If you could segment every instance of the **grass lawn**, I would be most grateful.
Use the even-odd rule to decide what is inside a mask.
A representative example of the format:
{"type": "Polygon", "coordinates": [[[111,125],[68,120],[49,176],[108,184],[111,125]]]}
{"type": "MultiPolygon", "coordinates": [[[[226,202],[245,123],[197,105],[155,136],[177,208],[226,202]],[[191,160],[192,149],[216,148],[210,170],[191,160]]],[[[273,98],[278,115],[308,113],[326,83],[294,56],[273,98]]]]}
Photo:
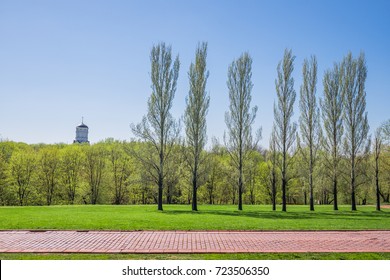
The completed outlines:
{"type": "Polygon", "coordinates": [[[159,212],[156,205],[138,205],[124,206],[102,205],[79,205],[75,206],[39,206],[17,207],[0,207],[0,230],[22,229],[93,230],[350,230],[383,229],[390,230],[390,209],[384,209],[380,212],[376,211],[374,206],[358,206],[358,211],[351,211],[349,206],[341,206],[339,211],[333,211],[332,205],[316,206],[314,212],[309,211],[307,206],[287,206],[288,212],[272,211],[271,206],[263,205],[245,205],[243,211],[238,211],[236,206],[199,205],[199,212],[193,212],[190,205],[164,205],[164,212],[159,212]]]}
{"type": "Polygon", "coordinates": [[[390,260],[390,253],[259,253],[221,254],[56,254],[16,253],[0,253],[0,259],[3,260],[390,260]]]}

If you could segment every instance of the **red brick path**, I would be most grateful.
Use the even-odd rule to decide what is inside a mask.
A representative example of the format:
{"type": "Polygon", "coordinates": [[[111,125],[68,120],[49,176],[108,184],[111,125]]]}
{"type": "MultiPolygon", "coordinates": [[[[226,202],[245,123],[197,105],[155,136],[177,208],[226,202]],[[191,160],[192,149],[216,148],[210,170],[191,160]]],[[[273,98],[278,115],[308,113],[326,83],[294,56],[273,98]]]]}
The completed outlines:
{"type": "Polygon", "coordinates": [[[71,231],[49,231],[41,232],[19,231],[0,231],[0,252],[77,253],[189,253],[200,253],[275,252],[390,252],[390,231],[320,231],[248,232],[219,232],[152,231],[119,232],[115,231],[89,231],[85,232],[71,231]]]}

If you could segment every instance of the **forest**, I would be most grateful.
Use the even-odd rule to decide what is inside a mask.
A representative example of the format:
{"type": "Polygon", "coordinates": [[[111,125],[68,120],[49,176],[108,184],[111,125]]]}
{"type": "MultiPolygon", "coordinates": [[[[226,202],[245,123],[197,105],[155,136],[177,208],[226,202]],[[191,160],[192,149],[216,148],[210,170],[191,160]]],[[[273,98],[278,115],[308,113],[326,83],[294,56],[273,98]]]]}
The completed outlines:
{"type": "Polygon", "coordinates": [[[260,147],[261,129],[252,129],[258,106],[251,107],[252,81],[252,58],[248,53],[244,53],[229,65],[227,79],[227,89],[230,105],[225,115],[226,131],[223,140],[211,137],[207,146],[206,121],[210,99],[207,90],[207,43],[200,43],[197,47],[194,61],[188,71],[189,89],[182,123],[174,119],[170,113],[175,93],[180,65],[179,57],[173,58],[171,47],[161,43],[152,47],[150,58],[152,92],[148,102],[148,110],[140,123],[130,125],[133,138],[128,141],[119,141],[110,138],[94,144],[27,144],[4,140],[0,141],[0,205],[118,204],[158,204],[158,210],[163,210],[163,204],[187,204],[196,212],[198,204],[236,204],[241,211],[244,204],[269,204],[274,211],[277,205],[281,205],[284,212],[289,204],[303,204],[313,211],[318,204],[331,204],[336,211],[339,204],[348,204],[356,211],[356,205],[376,204],[379,211],[381,203],[390,203],[390,120],[384,120],[371,136],[367,117],[365,84],[367,70],[364,52],[356,58],[350,53],[324,73],[321,99],[317,93],[317,61],[315,56],[305,59],[302,69],[302,83],[299,90],[299,122],[295,123],[292,119],[296,94],[293,76],[295,58],[291,50],[286,50],[277,68],[273,128],[268,147],[260,147]]]}
{"type": "MultiPolygon", "coordinates": [[[[109,139],[92,145],[83,144],[29,145],[22,143],[0,142],[0,205],[53,205],[76,204],[157,204],[157,187],[152,177],[132,154],[131,149],[139,149],[143,143],[131,142],[121,142],[109,139]]],[[[214,140],[210,151],[204,151],[207,158],[203,166],[198,197],[198,202],[202,204],[238,204],[237,177],[228,152],[224,146],[214,140]]],[[[272,204],[272,164],[268,151],[259,149],[252,152],[244,172],[244,186],[243,200],[244,204],[272,204]]],[[[164,189],[163,203],[191,204],[192,192],[191,175],[184,161],[182,147],[176,146],[169,164],[164,189]]],[[[291,165],[291,179],[288,186],[287,199],[288,204],[308,204],[309,192],[306,169],[301,168],[304,164],[303,158],[297,153],[291,165]]],[[[357,204],[375,203],[375,159],[373,153],[364,160],[361,168],[357,191],[357,204]]],[[[332,179],[325,173],[325,160],[314,170],[314,196],[316,204],[333,204],[332,179]]],[[[390,153],[387,149],[381,156],[381,169],[379,174],[381,202],[389,203],[390,189],[390,153]]],[[[350,204],[350,190],[348,182],[347,159],[342,159],[340,171],[339,200],[341,204],[350,204]]],[[[280,177],[278,173],[276,202],[281,204],[280,177]]]]}

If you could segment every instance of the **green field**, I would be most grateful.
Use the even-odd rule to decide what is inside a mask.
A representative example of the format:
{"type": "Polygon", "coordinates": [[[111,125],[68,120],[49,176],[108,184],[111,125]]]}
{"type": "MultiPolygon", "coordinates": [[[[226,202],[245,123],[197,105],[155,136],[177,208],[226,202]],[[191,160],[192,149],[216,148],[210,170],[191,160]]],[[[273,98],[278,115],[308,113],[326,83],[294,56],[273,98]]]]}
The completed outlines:
{"type": "Polygon", "coordinates": [[[20,253],[0,253],[0,259],[3,260],[141,260],[139,259],[146,260],[390,260],[390,253],[250,253],[214,254],[66,254],[20,253]]]}
{"type": "Polygon", "coordinates": [[[351,211],[349,206],[341,206],[339,211],[333,211],[331,205],[321,206],[316,206],[316,211],[312,212],[308,210],[308,206],[288,206],[288,212],[271,211],[271,206],[257,205],[245,205],[243,211],[236,210],[236,206],[220,206],[200,205],[198,213],[191,211],[189,205],[164,205],[164,212],[157,211],[155,205],[138,205],[124,206],[102,205],[80,205],[78,206],[40,206],[18,207],[0,207],[0,230],[23,229],[41,229],[108,230],[346,230],[383,229],[390,230],[390,209],[384,209],[380,212],[375,210],[375,206],[360,206],[357,211],[351,211]]]}

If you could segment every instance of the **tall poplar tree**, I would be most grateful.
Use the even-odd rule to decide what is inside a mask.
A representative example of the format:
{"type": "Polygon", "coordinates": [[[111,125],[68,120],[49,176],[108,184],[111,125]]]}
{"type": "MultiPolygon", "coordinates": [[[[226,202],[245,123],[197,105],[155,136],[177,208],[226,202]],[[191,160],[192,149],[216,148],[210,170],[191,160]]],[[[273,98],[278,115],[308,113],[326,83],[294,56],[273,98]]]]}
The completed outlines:
{"type": "Polygon", "coordinates": [[[353,58],[351,52],[343,59],[342,68],[344,104],[344,125],[345,129],[344,150],[349,159],[351,198],[351,206],[352,210],[356,210],[356,199],[357,173],[357,167],[362,158],[362,155],[368,152],[367,148],[369,127],[366,109],[366,100],[365,83],[367,75],[367,71],[365,57],[363,53],[356,59],[353,58]]]}
{"type": "Polygon", "coordinates": [[[207,140],[206,129],[206,117],[209,105],[209,97],[206,92],[206,85],[209,74],[206,68],[207,48],[207,43],[203,43],[198,45],[195,58],[195,64],[191,63],[188,74],[190,86],[189,94],[186,100],[187,105],[185,111],[184,119],[186,135],[186,142],[189,154],[187,157],[187,162],[190,168],[192,179],[192,210],[197,212],[197,190],[199,186],[200,166],[204,159],[202,156],[202,152],[205,146],[207,140]]]}
{"type": "Polygon", "coordinates": [[[386,141],[386,143],[390,142],[390,119],[388,120],[381,125],[381,133],[384,141],[386,141]]]}
{"type": "Polygon", "coordinates": [[[291,119],[293,115],[293,108],[296,97],[296,93],[294,89],[294,79],[292,76],[294,65],[295,56],[292,55],[292,51],[286,49],[284,53],[284,58],[278,65],[277,70],[278,76],[275,82],[278,103],[274,105],[274,115],[275,133],[278,150],[281,154],[281,158],[279,162],[279,167],[281,171],[282,189],[282,211],[286,211],[286,192],[289,179],[288,176],[288,169],[291,157],[290,157],[289,153],[293,147],[296,137],[296,132],[297,128],[296,123],[293,123],[291,119]]]}
{"type": "Polygon", "coordinates": [[[317,105],[316,96],[317,72],[317,61],[315,56],[312,56],[309,62],[306,58],[303,65],[303,83],[300,89],[300,101],[299,105],[301,114],[299,120],[301,137],[303,146],[300,145],[300,141],[298,141],[303,158],[307,164],[308,172],[308,177],[310,196],[310,210],[314,211],[313,180],[313,175],[314,169],[317,159],[317,152],[320,144],[321,134],[321,130],[319,120],[319,110],[317,105]]]}
{"type": "Polygon", "coordinates": [[[225,121],[228,129],[229,141],[225,141],[234,166],[237,170],[238,174],[238,209],[242,211],[242,195],[244,191],[244,187],[243,170],[249,153],[257,143],[261,135],[260,129],[256,134],[255,139],[252,135],[252,126],[254,122],[258,108],[256,106],[252,108],[250,107],[251,99],[251,93],[253,85],[251,80],[252,74],[252,59],[248,53],[244,53],[236,60],[231,63],[228,70],[228,79],[227,84],[229,92],[229,101],[230,99],[229,111],[225,115],[225,121]]]}
{"type": "Polygon", "coordinates": [[[143,117],[142,122],[136,125],[131,124],[131,128],[134,135],[147,142],[149,147],[144,151],[133,153],[143,165],[158,187],[158,210],[163,210],[163,194],[164,180],[166,176],[166,165],[172,150],[174,144],[178,138],[179,134],[179,126],[172,116],[170,112],[175,94],[180,65],[178,55],[173,62],[171,47],[164,44],[166,43],[162,43],[153,46],[150,57],[151,65],[151,79],[152,83],[151,87],[152,91],[151,95],[148,101],[148,110],[147,115],[143,117]]]}
{"type": "Polygon", "coordinates": [[[335,63],[333,69],[325,72],[323,80],[324,92],[324,97],[320,101],[324,131],[322,145],[325,151],[325,164],[330,174],[332,180],[333,198],[333,209],[338,211],[338,184],[339,170],[341,143],[344,130],[343,125],[343,107],[344,107],[342,91],[342,79],[340,65],[335,63]]]}

